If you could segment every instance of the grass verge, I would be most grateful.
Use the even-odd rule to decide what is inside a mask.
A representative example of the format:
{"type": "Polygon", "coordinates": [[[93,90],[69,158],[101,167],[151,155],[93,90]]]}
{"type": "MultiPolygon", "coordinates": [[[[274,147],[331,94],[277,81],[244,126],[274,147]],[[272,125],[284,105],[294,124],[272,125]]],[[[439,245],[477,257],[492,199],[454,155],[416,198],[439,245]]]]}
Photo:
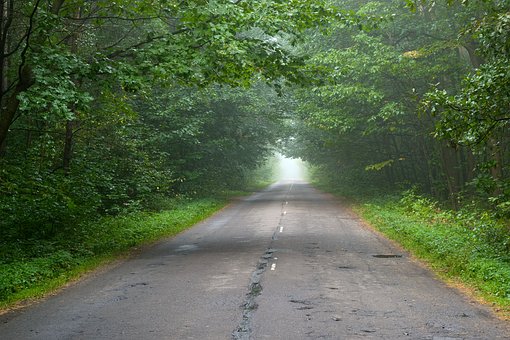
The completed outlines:
{"type": "MultiPolygon", "coordinates": [[[[417,258],[424,261],[442,279],[464,290],[480,301],[491,305],[501,318],[510,319],[510,229],[508,221],[499,220],[488,212],[480,211],[472,206],[456,211],[441,208],[437,202],[409,191],[400,195],[374,195],[352,198],[354,210],[373,227],[398,243],[417,258]]],[[[319,184],[317,186],[324,190],[329,188],[319,184]]]]}
{"type": "MultiPolygon", "coordinates": [[[[491,304],[506,318],[510,318],[510,260],[507,253],[497,241],[490,242],[478,231],[476,226],[457,216],[451,212],[438,210],[426,215],[410,209],[399,201],[390,201],[368,202],[356,205],[355,210],[359,214],[375,228],[400,244],[418,258],[425,260],[441,278],[458,282],[467,287],[484,301],[491,304]]],[[[502,231],[492,231],[493,235],[502,231]]]]}
{"type": "Polygon", "coordinates": [[[175,235],[209,216],[226,205],[228,200],[224,199],[188,199],[174,200],[171,204],[171,209],[160,212],[138,212],[116,217],[108,217],[96,222],[86,222],[59,232],[46,239],[32,239],[4,240],[0,245],[0,310],[5,310],[24,300],[41,297],[77,278],[86,272],[121,256],[135,247],[150,243],[158,239],[175,235]]]}

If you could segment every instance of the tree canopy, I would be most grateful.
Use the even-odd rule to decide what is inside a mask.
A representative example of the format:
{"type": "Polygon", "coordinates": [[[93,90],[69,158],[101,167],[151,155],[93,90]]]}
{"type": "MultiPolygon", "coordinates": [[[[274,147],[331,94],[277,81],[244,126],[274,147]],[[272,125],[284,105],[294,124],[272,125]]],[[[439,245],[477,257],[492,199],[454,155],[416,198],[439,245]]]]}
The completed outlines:
{"type": "Polygon", "coordinates": [[[241,185],[251,171],[276,150],[307,160],[335,183],[362,183],[378,189],[413,186],[456,205],[460,196],[479,199],[505,216],[510,208],[508,111],[509,99],[509,7],[506,1],[461,2],[447,1],[403,1],[207,0],[84,1],[80,0],[0,0],[0,88],[0,231],[13,237],[21,233],[52,233],[86,216],[117,213],[128,209],[153,209],[158,197],[202,194],[241,185]]]}
{"type": "Polygon", "coordinates": [[[380,20],[374,29],[357,29],[333,22],[329,26],[330,34],[325,36],[312,33],[306,45],[315,55],[307,62],[326,70],[329,75],[322,83],[306,90],[297,90],[297,135],[289,147],[294,155],[298,155],[319,166],[324,175],[336,183],[366,183],[367,187],[388,188],[417,186],[422,190],[457,205],[461,196],[470,199],[477,197],[503,214],[508,214],[509,183],[508,86],[508,2],[493,1],[461,3],[451,1],[408,1],[406,8],[401,1],[346,2],[357,15],[378,15],[389,20],[380,20]]]}

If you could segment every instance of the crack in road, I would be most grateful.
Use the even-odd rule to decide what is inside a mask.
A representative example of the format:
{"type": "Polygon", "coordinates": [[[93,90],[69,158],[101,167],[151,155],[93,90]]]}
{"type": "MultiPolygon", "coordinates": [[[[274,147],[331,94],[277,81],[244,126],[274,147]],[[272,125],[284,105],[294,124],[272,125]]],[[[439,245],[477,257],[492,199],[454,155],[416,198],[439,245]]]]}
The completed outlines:
{"type": "Polygon", "coordinates": [[[257,308],[256,297],[260,295],[263,289],[260,282],[264,273],[267,269],[269,261],[275,251],[274,249],[268,248],[259,260],[256,270],[252,274],[249,286],[249,290],[246,296],[246,299],[243,305],[243,313],[242,320],[238,327],[232,334],[234,340],[245,340],[250,339],[251,331],[251,322],[253,313],[257,308]]]}
{"type": "MultiPolygon", "coordinates": [[[[251,336],[251,324],[254,312],[258,306],[255,300],[261,293],[263,289],[261,282],[262,277],[268,267],[269,262],[276,250],[272,248],[273,243],[278,239],[278,234],[283,232],[282,221],[287,213],[285,209],[288,204],[288,196],[293,187],[292,183],[285,196],[281,206],[281,216],[276,228],[271,238],[270,244],[265,253],[261,257],[258,262],[256,269],[252,274],[248,290],[245,301],[242,305],[243,311],[242,316],[242,320],[236,329],[233,331],[232,336],[234,340],[249,340],[251,336]]],[[[275,270],[276,266],[274,263],[270,270],[275,270]]]]}

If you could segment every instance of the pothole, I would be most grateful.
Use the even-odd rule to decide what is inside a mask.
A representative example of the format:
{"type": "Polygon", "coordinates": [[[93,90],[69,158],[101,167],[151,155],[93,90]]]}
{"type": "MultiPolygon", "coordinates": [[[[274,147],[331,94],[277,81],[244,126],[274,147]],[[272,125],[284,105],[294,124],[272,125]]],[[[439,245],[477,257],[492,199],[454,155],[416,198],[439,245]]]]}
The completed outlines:
{"type": "Polygon", "coordinates": [[[379,258],[402,258],[402,255],[396,254],[376,254],[371,256],[374,256],[372,257],[379,258]]]}
{"type": "Polygon", "coordinates": [[[256,297],[260,295],[263,288],[260,283],[263,275],[267,268],[269,260],[273,257],[274,249],[268,248],[259,260],[256,268],[252,275],[248,293],[246,295],[246,300],[242,306],[243,310],[242,321],[232,334],[233,340],[247,340],[251,339],[251,322],[254,312],[258,307],[255,301],[256,297]]]}

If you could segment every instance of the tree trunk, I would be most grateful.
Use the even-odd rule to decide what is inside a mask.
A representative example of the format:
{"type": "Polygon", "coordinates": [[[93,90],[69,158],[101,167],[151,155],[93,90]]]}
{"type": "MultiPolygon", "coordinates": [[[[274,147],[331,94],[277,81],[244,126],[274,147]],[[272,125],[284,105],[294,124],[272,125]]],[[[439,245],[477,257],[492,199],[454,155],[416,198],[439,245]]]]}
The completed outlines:
{"type": "MultiPolygon", "coordinates": [[[[496,182],[498,182],[502,179],[503,175],[502,158],[501,152],[499,144],[495,139],[492,138],[488,140],[490,154],[489,155],[491,159],[494,163],[494,165],[491,169],[491,175],[496,182]]],[[[492,194],[494,196],[498,196],[502,193],[501,189],[498,185],[492,194]]]]}
{"type": "Polygon", "coordinates": [[[483,60],[476,52],[477,49],[476,42],[472,41],[470,42],[464,46],[468,52],[471,63],[471,65],[475,68],[479,68],[484,61],[483,60]]]}
{"type": "MultiPolygon", "coordinates": [[[[8,78],[7,74],[9,65],[8,60],[7,54],[9,49],[7,32],[10,21],[9,0],[0,0],[0,14],[1,12],[0,21],[0,118],[6,104],[5,101],[4,94],[7,90],[8,86],[8,78]]],[[[3,140],[0,144],[0,157],[3,157],[5,153],[5,143],[3,140]]]]}
{"type": "Polygon", "coordinates": [[[458,166],[457,159],[456,150],[446,145],[441,145],[441,156],[443,167],[443,171],[446,178],[448,189],[449,198],[454,208],[458,208],[458,203],[456,197],[460,190],[459,186],[457,164],[458,166]]]}
{"type": "Polygon", "coordinates": [[[69,119],[66,123],[65,144],[64,142],[63,164],[63,170],[65,174],[68,174],[70,170],[70,165],[72,156],[72,152],[73,136],[74,121],[70,120],[69,119]]]}
{"type": "Polygon", "coordinates": [[[5,105],[0,112],[0,145],[4,144],[10,127],[13,121],[19,106],[20,100],[19,102],[18,95],[27,90],[34,84],[35,80],[30,67],[25,66],[20,73],[20,78],[14,90],[10,95],[6,101],[5,105]]]}

